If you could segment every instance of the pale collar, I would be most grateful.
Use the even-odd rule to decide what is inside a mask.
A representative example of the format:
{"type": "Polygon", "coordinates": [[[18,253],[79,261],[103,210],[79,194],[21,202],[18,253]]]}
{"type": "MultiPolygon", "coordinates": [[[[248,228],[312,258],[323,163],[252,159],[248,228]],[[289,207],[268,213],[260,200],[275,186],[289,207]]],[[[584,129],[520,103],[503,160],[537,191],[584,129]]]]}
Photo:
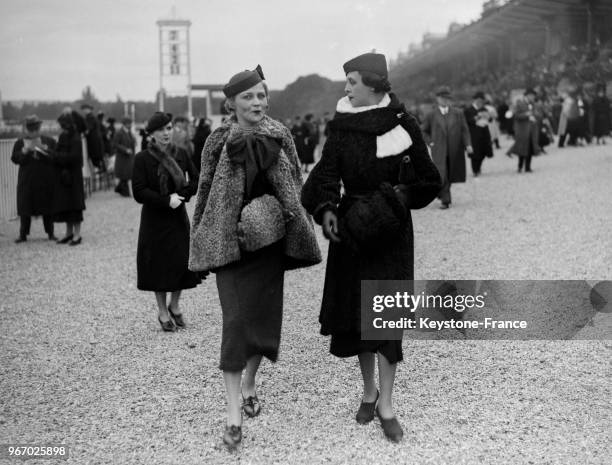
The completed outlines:
{"type": "Polygon", "coordinates": [[[374,105],[357,107],[353,107],[350,102],[347,95],[340,99],[337,104],[336,111],[340,113],[358,113],[375,109],[387,107],[391,102],[390,95],[387,92],[382,99],[378,104],[374,105]]]}
{"type": "Polygon", "coordinates": [[[449,112],[450,107],[448,106],[442,107],[444,106],[439,106],[439,109],[442,114],[445,114],[449,112]]]}

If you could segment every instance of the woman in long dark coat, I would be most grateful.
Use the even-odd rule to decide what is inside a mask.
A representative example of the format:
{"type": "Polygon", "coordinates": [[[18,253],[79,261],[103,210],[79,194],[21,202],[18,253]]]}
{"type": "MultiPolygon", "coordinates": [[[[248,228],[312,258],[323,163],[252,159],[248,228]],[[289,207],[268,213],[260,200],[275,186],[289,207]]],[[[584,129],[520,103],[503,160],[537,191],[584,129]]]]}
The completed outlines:
{"type": "Polygon", "coordinates": [[[124,117],[121,122],[121,126],[119,130],[115,132],[112,142],[113,151],[115,155],[114,175],[119,181],[114,191],[125,197],[130,197],[129,182],[132,177],[133,166],[135,153],[135,147],[136,143],[131,131],[132,122],[130,118],[124,117]]]}
{"type": "Polygon", "coordinates": [[[393,441],[400,441],[403,433],[394,415],[392,404],[392,391],[397,363],[403,359],[401,340],[362,340],[360,326],[360,292],[362,280],[410,280],[414,278],[414,244],[410,210],[425,207],[435,198],[441,187],[440,175],[429,155],[417,122],[389,91],[385,55],[369,53],[355,58],[343,65],[347,76],[346,96],[339,101],[334,118],[329,124],[329,134],[320,160],[311,173],[302,190],[302,203],[321,226],[330,243],[320,316],[321,334],[331,336],[330,352],[339,357],[358,356],[364,384],[364,394],[356,418],[359,423],[368,423],[377,413],[386,436],[393,441]],[[375,209],[373,220],[357,231],[347,219],[364,199],[380,198],[380,193],[395,207],[398,217],[403,217],[401,225],[391,237],[384,227],[377,233],[378,223],[392,223],[394,218],[375,216],[383,211],[375,209]],[[376,353],[378,356],[380,391],[378,395],[374,377],[376,353]],[[364,234],[372,239],[361,242],[352,240],[364,234]],[[346,193],[341,197],[341,181],[346,193]]]}
{"type": "Polygon", "coordinates": [[[188,269],[190,225],[185,205],[195,193],[197,189],[197,173],[185,151],[178,148],[170,143],[172,114],[157,112],[148,121],[146,131],[151,136],[146,150],[139,153],[135,156],[132,178],[132,187],[134,198],[142,206],[137,253],[137,289],[155,292],[158,308],[158,320],[163,330],[171,332],[185,325],[179,305],[181,290],[193,288],[201,282],[200,278],[188,269]],[[167,302],[167,293],[170,293],[170,303],[167,302]]]}
{"type": "Polygon", "coordinates": [[[254,71],[244,71],[233,76],[224,88],[231,117],[210,135],[203,150],[198,194],[194,213],[190,253],[190,270],[215,272],[223,318],[220,368],[223,372],[227,398],[227,421],[223,439],[228,448],[235,448],[242,440],[242,411],[249,417],[257,416],[261,411],[256,389],[256,375],[263,356],[274,362],[278,357],[283,307],[284,274],[286,270],[320,263],[321,257],[312,222],[298,200],[302,184],[298,158],[291,134],[285,126],[265,115],[268,105],[268,93],[260,66],[254,71]]]}
{"type": "Polygon", "coordinates": [[[507,156],[518,155],[518,172],[521,173],[524,165],[525,172],[531,172],[531,161],[533,156],[538,154],[542,151],[538,144],[539,133],[537,119],[535,113],[535,101],[536,93],[532,88],[525,91],[525,99],[519,99],[515,104],[513,108],[514,132],[514,142],[507,152],[507,156]]]}
{"type": "Polygon", "coordinates": [[[42,215],[45,232],[50,240],[55,240],[53,220],[53,194],[54,186],[53,182],[55,172],[52,161],[52,156],[55,151],[56,143],[54,139],[39,133],[42,122],[37,116],[33,115],[26,118],[24,123],[25,133],[23,137],[18,139],[14,145],[11,160],[19,166],[17,189],[17,212],[20,218],[20,233],[16,243],[25,242],[30,232],[31,217],[42,215]]]}
{"type": "Polygon", "coordinates": [[[610,135],[610,131],[612,130],[612,108],[609,100],[605,93],[605,87],[602,86],[598,88],[596,97],[593,99],[592,108],[594,123],[593,125],[594,129],[593,134],[598,144],[602,143],[605,144],[605,138],[610,135]]]}
{"type": "Polygon", "coordinates": [[[63,238],[58,240],[58,244],[67,244],[74,246],[82,243],[81,230],[81,224],[83,220],[83,210],[85,210],[85,197],[82,172],[83,158],[81,133],[86,125],[78,112],[72,111],[61,115],[58,119],[62,132],[59,137],[54,158],[56,173],[54,177],[54,193],[53,197],[54,209],[54,222],[66,223],[66,232],[63,238]]]}

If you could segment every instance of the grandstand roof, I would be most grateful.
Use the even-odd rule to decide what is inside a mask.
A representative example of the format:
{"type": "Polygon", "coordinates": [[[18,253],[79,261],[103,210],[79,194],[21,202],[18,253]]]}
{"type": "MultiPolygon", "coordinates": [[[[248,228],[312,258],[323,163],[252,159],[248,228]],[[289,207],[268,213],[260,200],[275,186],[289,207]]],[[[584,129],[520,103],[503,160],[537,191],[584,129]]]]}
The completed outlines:
{"type": "Polygon", "coordinates": [[[464,53],[475,45],[488,43],[496,39],[504,39],[517,32],[542,31],[548,18],[560,15],[587,17],[587,3],[591,4],[593,15],[612,12],[612,2],[607,0],[511,0],[504,5],[455,33],[448,36],[445,40],[435,44],[406,61],[403,65],[409,65],[406,71],[410,74],[416,74],[435,62],[449,58],[457,54],[464,53]]]}

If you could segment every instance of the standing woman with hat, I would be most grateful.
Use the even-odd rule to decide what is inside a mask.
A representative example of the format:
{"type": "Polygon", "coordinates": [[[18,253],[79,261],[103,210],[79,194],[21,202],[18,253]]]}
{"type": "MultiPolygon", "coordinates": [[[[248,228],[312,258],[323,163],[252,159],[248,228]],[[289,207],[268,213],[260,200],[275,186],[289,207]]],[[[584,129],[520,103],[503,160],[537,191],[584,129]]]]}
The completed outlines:
{"type": "Polygon", "coordinates": [[[82,169],[83,165],[83,156],[81,136],[86,127],[84,119],[75,111],[68,109],[57,119],[62,131],[59,136],[55,154],[53,158],[56,170],[54,178],[54,193],[53,197],[54,211],[54,222],[66,223],[66,232],[63,238],[58,240],[58,244],[67,244],[71,246],[79,245],[82,241],[81,233],[81,224],[83,220],[83,210],[85,210],[85,198],[82,169]]]}
{"type": "Polygon", "coordinates": [[[425,207],[436,197],[441,185],[439,173],[430,158],[417,122],[390,91],[385,55],[367,52],[343,64],[346,75],[345,97],[339,100],[334,118],[329,123],[329,133],[319,162],[314,168],[306,182],[302,194],[302,203],[323,229],[323,233],[330,241],[320,317],[321,334],[331,336],[330,352],[337,357],[358,357],[363,381],[363,397],[355,419],[359,424],[369,423],[377,414],[386,437],[398,443],[404,435],[393,411],[392,393],[397,364],[403,359],[401,340],[362,340],[360,325],[360,292],[362,280],[413,280],[414,244],[410,210],[425,207]],[[379,371],[379,391],[374,377],[376,357],[379,371]],[[341,197],[341,182],[346,192],[341,197]]]}
{"type": "Polygon", "coordinates": [[[302,184],[298,157],[289,128],[265,115],[268,105],[268,92],[260,66],[256,70],[240,72],[232,77],[224,89],[231,117],[208,137],[203,150],[199,184],[193,220],[189,265],[191,270],[215,272],[223,318],[220,364],[226,386],[227,402],[227,419],[223,441],[232,450],[242,441],[242,411],[249,417],[257,416],[261,411],[256,389],[256,374],[263,356],[274,362],[278,357],[283,307],[284,271],[320,263],[321,258],[312,222],[300,203],[299,197],[302,184]]]}
{"type": "Polygon", "coordinates": [[[171,144],[172,114],[157,112],[147,121],[146,132],[151,136],[146,150],[135,155],[132,177],[132,187],[134,199],[142,206],[137,252],[137,289],[154,292],[158,307],[158,320],[163,331],[171,332],[186,326],[179,305],[181,290],[193,288],[201,282],[200,277],[187,269],[189,253],[189,222],[185,205],[197,190],[197,173],[185,151],[171,144]],[[167,302],[167,293],[170,293],[170,303],[167,302]]]}
{"type": "Polygon", "coordinates": [[[118,193],[122,196],[129,197],[130,195],[129,182],[132,176],[136,142],[131,130],[132,122],[130,118],[124,117],[121,121],[121,127],[115,133],[112,140],[113,151],[115,156],[114,172],[119,181],[114,191],[118,193]]]}

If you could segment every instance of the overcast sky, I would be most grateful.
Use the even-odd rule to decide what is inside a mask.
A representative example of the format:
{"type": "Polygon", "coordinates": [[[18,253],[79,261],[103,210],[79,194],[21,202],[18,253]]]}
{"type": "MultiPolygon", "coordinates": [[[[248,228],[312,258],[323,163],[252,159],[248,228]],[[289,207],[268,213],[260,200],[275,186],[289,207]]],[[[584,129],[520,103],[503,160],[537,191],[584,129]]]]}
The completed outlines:
{"type": "Polygon", "coordinates": [[[412,42],[420,43],[424,32],[443,33],[454,20],[465,24],[479,18],[483,0],[176,0],[0,0],[0,91],[4,100],[71,100],[79,98],[82,89],[89,84],[99,100],[114,100],[118,93],[124,100],[153,100],[159,86],[158,33],[156,23],[158,19],[170,17],[173,5],[179,18],[190,19],[192,82],[206,84],[225,83],[233,73],[261,64],[271,88],[280,90],[300,76],[315,73],[336,80],[344,79],[341,64],[351,57],[374,48],[394,58],[412,42]]]}

